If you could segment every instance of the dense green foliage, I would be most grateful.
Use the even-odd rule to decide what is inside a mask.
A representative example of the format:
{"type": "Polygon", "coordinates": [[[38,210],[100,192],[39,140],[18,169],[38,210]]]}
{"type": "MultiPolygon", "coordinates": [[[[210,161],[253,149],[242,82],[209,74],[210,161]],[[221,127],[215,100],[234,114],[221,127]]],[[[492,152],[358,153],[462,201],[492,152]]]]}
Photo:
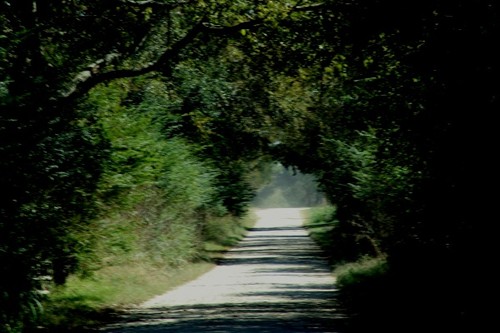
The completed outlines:
{"type": "Polygon", "coordinates": [[[131,93],[132,85],[122,82],[118,83],[120,90],[114,85],[96,88],[91,94],[88,103],[99,111],[103,131],[109,142],[109,158],[105,164],[97,192],[101,215],[92,231],[97,237],[107,239],[98,243],[107,251],[125,251],[137,256],[136,260],[142,260],[149,255],[161,265],[178,265],[185,261],[192,260],[198,253],[203,220],[200,216],[211,214],[223,215],[225,209],[216,195],[215,180],[218,172],[195,156],[194,147],[180,138],[164,139],[160,124],[154,120],[155,114],[147,99],[137,106],[127,106],[123,104],[131,93]],[[136,231],[129,234],[135,239],[122,239],[119,231],[124,228],[132,228],[136,231]]]}
{"type": "Polygon", "coordinates": [[[204,56],[186,51],[190,42],[193,51],[205,41],[195,39],[213,28],[201,24],[212,5],[200,3],[148,3],[121,1],[101,3],[90,1],[20,1],[12,2],[2,1],[0,5],[1,49],[1,108],[0,133],[2,158],[0,164],[2,199],[0,210],[0,316],[3,331],[16,331],[39,312],[41,296],[38,291],[50,276],[55,284],[63,284],[70,273],[91,271],[96,265],[109,264],[105,251],[153,255],[160,265],[177,264],[196,258],[205,223],[212,215],[218,217],[230,213],[242,215],[251,193],[245,179],[246,166],[235,156],[216,155],[209,141],[201,139],[187,127],[193,123],[200,130],[201,111],[189,105],[197,94],[206,106],[223,87],[210,90],[207,82],[196,82],[201,78],[189,64],[190,59],[204,56]],[[106,88],[101,84],[123,77],[135,77],[149,72],[163,74],[169,81],[157,76],[150,82],[115,81],[106,88]]]}
{"type": "MultiPolygon", "coordinates": [[[[469,2],[465,1],[398,3],[394,1],[331,1],[324,8],[322,21],[316,22],[310,34],[326,44],[318,53],[318,66],[294,75],[290,80],[308,84],[306,91],[318,91],[304,116],[310,120],[305,129],[315,133],[306,140],[296,140],[301,136],[291,135],[282,148],[282,155],[288,163],[317,174],[325,192],[336,207],[336,231],[351,236],[351,248],[362,237],[369,240],[372,245],[356,255],[386,255],[392,281],[382,289],[373,287],[374,293],[358,299],[353,311],[358,311],[369,298],[380,300],[379,309],[386,299],[386,313],[397,313],[408,322],[419,320],[423,326],[434,321],[439,325],[452,322],[454,328],[466,330],[476,325],[481,312],[487,312],[481,298],[485,291],[484,276],[462,274],[465,263],[486,264],[492,249],[490,214],[491,204],[487,188],[493,176],[490,151],[493,141],[492,117],[498,106],[498,89],[493,88],[493,81],[498,72],[498,63],[491,57],[498,53],[492,49],[498,36],[498,5],[491,1],[469,2]],[[462,285],[475,286],[463,291],[462,285]]],[[[408,331],[413,328],[392,327],[397,331],[408,331]]]]}
{"type": "MultiPolygon", "coordinates": [[[[368,255],[386,258],[393,294],[404,294],[411,282],[420,281],[410,297],[416,315],[468,324],[480,313],[481,292],[472,287],[455,294],[462,285],[488,286],[481,277],[462,274],[463,263],[480,263],[492,253],[489,187],[496,173],[493,169],[493,114],[498,108],[498,4],[493,0],[400,2],[391,0],[259,1],[188,1],[174,0],[56,1],[0,1],[0,186],[2,193],[0,213],[0,319],[12,333],[39,310],[41,279],[51,275],[55,284],[63,284],[69,273],[93,270],[91,256],[100,256],[99,246],[129,253],[157,253],[158,264],[177,264],[162,256],[163,248],[175,246],[176,238],[194,237],[213,216],[242,215],[261,178],[258,173],[262,164],[273,159],[315,176],[328,199],[337,209],[329,219],[333,239],[342,240],[339,261],[354,260],[368,255]],[[131,239],[115,239],[111,236],[122,228],[133,230],[131,239]],[[432,297],[435,307],[422,306],[432,297]]],[[[196,257],[196,244],[191,248],[178,248],[185,261],[196,257]]]]}

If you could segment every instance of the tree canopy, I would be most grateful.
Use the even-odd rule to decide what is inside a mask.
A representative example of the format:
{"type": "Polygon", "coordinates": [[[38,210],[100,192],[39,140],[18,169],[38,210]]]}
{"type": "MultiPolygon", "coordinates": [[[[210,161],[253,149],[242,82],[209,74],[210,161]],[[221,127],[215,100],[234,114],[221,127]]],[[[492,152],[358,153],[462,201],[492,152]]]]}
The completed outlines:
{"type": "Polygon", "coordinates": [[[273,160],[315,175],[328,200],[337,207],[337,217],[351,249],[349,261],[365,255],[385,255],[402,279],[427,269],[434,270],[438,281],[431,291],[444,290],[439,299],[462,319],[475,313],[478,294],[470,290],[459,300],[451,291],[470,278],[475,286],[481,280],[460,274],[464,262],[477,262],[488,257],[492,224],[488,213],[492,205],[488,188],[493,189],[493,114],[498,108],[498,73],[499,5],[494,1],[430,1],[354,0],[295,1],[129,0],[97,1],[79,0],[24,0],[0,2],[0,186],[2,193],[0,213],[0,319],[9,323],[29,314],[38,297],[39,276],[52,275],[56,283],[63,283],[67,275],[82,267],[77,252],[92,246],[81,239],[114,200],[133,200],[134,190],[144,185],[161,192],[169,209],[182,202],[194,210],[217,214],[207,206],[218,207],[219,214],[243,215],[257,184],[255,173],[261,164],[273,160]]]}

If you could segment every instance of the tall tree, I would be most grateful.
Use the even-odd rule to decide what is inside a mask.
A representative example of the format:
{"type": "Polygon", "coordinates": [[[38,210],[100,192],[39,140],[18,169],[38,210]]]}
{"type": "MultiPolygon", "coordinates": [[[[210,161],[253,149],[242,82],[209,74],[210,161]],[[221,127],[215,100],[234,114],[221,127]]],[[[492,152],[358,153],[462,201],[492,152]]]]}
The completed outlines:
{"type": "MultiPolygon", "coordinates": [[[[52,275],[57,283],[61,283],[77,263],[73,254],[78,242],[73,236],[78,230],[86,228],[86,223],[93,212],[93,196],[101,171],[101,162],[107,158],[106,142],[92,112],[83,101],[92,88],[119,78],[137,77],[148,74],[158,77],[172,77],[176,65],[190,58],[204,57],[197,51],[214,41],[234,36],[242,37],[243,32],[260,24],[271,24],[297,7],[303,1],[213,1],[191,0],[119,0],[100,2],[85,0],[68,1],[23,0],[0,2],[0,137],[2,158],[0,162],[2,197],[0,209],[0,259],[3,263],[0,273],[0,295],[1,320],[14,330],[10,320],[23,313],[28,316],[37,303],[37,291],[40,276],[52,275]]],[[[234,130],[218,122],[219,130],[229,132],[234,130]]],[[[191,103],[197,98],[186,97],[186,103],[191,103]]],[[[214,152],[224,146],[213,144],[214,152]]],[[[240,177],[237,173],[226,178],[240,177]]]]}
{"type": "MultiPolygon", "coordinates": [[[[487,263],[493,242],[488,235],[492,229],[491,220],[487,217],[492,207],[488,187],[495,177],[490,154],[493,148],[493,115],[498,106],[498,90],[493,83],[499,72],[497,61],[498,51],[493,49],[499,36],[498,24],[499,8],[495,1],[431,1],[404,3],[388,1],[324,1],[307,25],[303,17],[295,24],[290,25],[291,32],[281,38],[295,41],[293,50],[309,50],[309,64],[300,61],[301,71],[287,73],[289,82],[302,82],[301,100],[311,100],[304,114],[309,121],[293,131],[294,122],[287,122],[276,150],[286,163],[297,165],[318,175],[331,201],[339,206],[338,216],[347,233],[370,236],[380,252],[386,253],[404,288],[404,283],[418,279],[421,287],[413,296],[417,308],[434,296],[433,314],[459,323],[472,322],[480,307],[482,277],[460,275],[464,262],[487,263]],[[478,290],[469,290],[457,296],[453,291],[467,283],[478,286],[478,290]],[[313,43],[319,44],[315,49],[308,47],[313,43]],[[433,277],[424,276],[430,269],[433,277]],[[312,135],[301,136],[308,130],[312,135]]],[[[274,104],[283,114],[287,110],[279,94],[281,102],[274,104]]],[[[282,40],[280,45],[292,45],[282,40]]],[[[367,254],[379,252],[374,249],[367,254]]],[[[356,245],[354,236],[351,245],[356,245]]]]}

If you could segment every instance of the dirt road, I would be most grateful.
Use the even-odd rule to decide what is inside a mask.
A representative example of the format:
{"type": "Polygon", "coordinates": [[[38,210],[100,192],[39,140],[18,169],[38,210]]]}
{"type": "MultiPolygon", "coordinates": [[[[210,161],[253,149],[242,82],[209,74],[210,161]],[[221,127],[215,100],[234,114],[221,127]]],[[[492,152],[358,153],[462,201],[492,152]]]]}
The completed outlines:
{"type": "Polygon", "coordinates": [[[174,332],[181,333],[212,332],[264,333],[307,332],[341,332],[343,319],[335,300],[336,294],[335,282],[319,249],[310,239],[302,226],[301,208],[285,209],[268,209],[258,211],[259,221],[240,244],[228,253],[218,266],[198,279],[150,300],[124,316],[123,321],[102,330],[107,333],[153,333],[174,332]]]}

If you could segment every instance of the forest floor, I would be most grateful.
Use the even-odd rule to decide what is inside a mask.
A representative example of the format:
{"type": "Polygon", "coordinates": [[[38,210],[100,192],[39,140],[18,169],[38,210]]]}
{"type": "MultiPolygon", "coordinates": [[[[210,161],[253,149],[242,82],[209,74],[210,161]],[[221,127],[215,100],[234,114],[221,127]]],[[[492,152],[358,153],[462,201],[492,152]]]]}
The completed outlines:
{"type": "Polygon", "coordinates": [[[326,260],[318,246],[311,240],[303,227],[303,209],[297,208],[257,210],[258,222],[238,245],[227,253],[215,268],[195,280],[154,298],[136,307],[120,312],[112,323],[98,329],[99,332],[114,333],[136,333],[149,332],[153,333],[174,332],[180,333],[213,332],[237,332],[241,333],[254,332],[266,333],[305,332],[342,332],[345,319],[337,303],[335,281],[326,260]]]}

